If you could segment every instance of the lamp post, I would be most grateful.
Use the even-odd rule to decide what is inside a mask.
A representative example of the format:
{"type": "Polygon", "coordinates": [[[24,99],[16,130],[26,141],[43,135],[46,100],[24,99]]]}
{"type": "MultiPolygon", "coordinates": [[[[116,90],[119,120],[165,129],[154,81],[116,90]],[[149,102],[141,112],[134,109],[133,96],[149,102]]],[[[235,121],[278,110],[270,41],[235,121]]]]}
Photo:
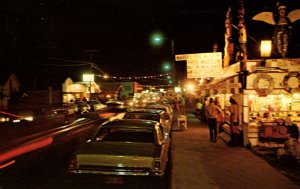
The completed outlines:
{"type": "Polygon", "coordinates": [[[172,86],[175,87],[177,83],[176,77],[175,60],[175,55],[174,40],[169,38],[163,37],[161,34],[157,33],[153,35],[152,39],[153,41],[156,45],[161,43],[161,41],[166,40],[170,42],[171,44],[171,57],[172,55],[171,59],[172,75],[172,86]]]}

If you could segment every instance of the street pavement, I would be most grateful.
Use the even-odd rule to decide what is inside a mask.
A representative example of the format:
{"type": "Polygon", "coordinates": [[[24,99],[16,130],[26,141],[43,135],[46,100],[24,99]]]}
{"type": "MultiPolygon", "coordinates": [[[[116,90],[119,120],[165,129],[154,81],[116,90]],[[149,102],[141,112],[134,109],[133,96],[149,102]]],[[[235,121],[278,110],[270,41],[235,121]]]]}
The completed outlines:
{"type": "Polygon", "coordinates": [[[187,129],[185,130],[178,128],[178,124],[174,122],[172,131],[171,156],[171,179],[170,188],[173,189],[242,189],[296,189],[300,188],[297,184],[284,175],[278,170],[271,166],[267,161],[256,155],[246,148],[241,146],[237,147],[230,146],[223,140],[219,137],[216,143],[211,143],[209,140],[209,133],[207,125],[194,116],[191,111],[187,111],[187,129]]]}

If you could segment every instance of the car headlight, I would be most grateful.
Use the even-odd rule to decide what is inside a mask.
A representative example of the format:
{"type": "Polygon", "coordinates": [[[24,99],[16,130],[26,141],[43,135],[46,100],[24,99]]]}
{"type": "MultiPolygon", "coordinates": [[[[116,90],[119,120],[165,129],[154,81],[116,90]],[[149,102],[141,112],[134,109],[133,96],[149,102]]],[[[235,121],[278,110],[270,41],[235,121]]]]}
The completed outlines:
{"type": "Polygon", "coordinates": [[[29,121],[33,121],[33,117],[31,116],[27,117],[25,117],[24,120],[29,121]]]}

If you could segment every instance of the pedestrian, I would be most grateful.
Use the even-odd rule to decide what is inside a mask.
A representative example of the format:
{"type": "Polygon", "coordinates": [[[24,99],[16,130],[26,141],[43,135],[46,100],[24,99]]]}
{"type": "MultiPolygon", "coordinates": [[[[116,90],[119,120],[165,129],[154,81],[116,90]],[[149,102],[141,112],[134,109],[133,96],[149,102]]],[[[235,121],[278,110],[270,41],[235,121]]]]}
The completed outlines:
{"type": "Polygon", "coordinates": [[[292,125],[291,114],[288,114],[285,120],[285,125],[287,126],[291,126],[292,125]]]}
{"type": "Polygon", "coordinates": [[[180,101],[178,97],[179,96],[175,96],[174,99],[175,108],[176,108],[178,115],[180,115],[180,101]]]}
{"type": "Polygon", "coordinates": [[[217,140],[218,131],[217,130],[217,122],[216,117],[218,112],[220,108],[214,104],[214,99],[212,98],[209,99],[209,104],[207,105],[206,110],[207,123],[209,128],[209,134],[211,143],[212,142],[216,142],[217,140]]]}
{"type": "Polygon", "coordinates": [[[180,115],[184,115],[185,113],[185,100],[184,96],[180,95],[179,98],[180,113],[180,115]]]}
{"type": "Polygon", "coordinates": [[[222,130],[222,126],[221,128],[224,119],[224,115],[221,109],[218,109],[218,112],[216,117],[217,125],[217,133],[220,134],[222,130]]]}
{"type": "Polygon", "coordinates": [[[294,141],[298,143],[299,135],[299,131],[298,126],[294,123],[292,123],[290,127],[290,132],[291,136],[294,140],[294,141]]]}
{"type": "Polygon", "coordinates": [[[221,133],[222,130],[221,127],[223,120],[224,116],[222,110],[219,108],[217,111],[216,119],[217,125],[217,132],[218,134],[221,133]]]}
{"type": "Polygon", "coordinates": [[[216,117],[217,125],[217,133],[219,134],[221,130],[221,125],[223,121],[224,117],[224,116],[220,102],[219,97],[215,97],[214,104],[219,107],[217,113],[216,117]]]}
{"type": "Polygon", "coordinates": [[[239,143],[239,107],[236,100],[232,97],[230,97],[230,104],[231,102],[230,109],[230,123],[231,139],[230,144],[233,145],[238,145],[239,143]]]}
{"type": "Polygon", "coordinates": [[[202,111],[203,105],[199,99],[198,98],[196,105],[196,115],[199,119],[202,113],[202,111]]]}

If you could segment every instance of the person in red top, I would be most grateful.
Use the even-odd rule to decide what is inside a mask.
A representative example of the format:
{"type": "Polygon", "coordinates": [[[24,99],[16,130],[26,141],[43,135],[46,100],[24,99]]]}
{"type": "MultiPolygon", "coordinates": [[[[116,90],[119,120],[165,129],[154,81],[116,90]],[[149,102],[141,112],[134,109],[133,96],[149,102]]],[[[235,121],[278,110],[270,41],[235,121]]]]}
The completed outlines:
{"type": "Polygon", "coordinates": [[[224,115],[222,111],[220,103],[218,98],[216,98],[214,102],[215,104],[215,105],[219,107],[217,111],[216,119],[217,125],[217,132],[219,135],[220,131],[221,124],[223,121],[224,115]]]}

